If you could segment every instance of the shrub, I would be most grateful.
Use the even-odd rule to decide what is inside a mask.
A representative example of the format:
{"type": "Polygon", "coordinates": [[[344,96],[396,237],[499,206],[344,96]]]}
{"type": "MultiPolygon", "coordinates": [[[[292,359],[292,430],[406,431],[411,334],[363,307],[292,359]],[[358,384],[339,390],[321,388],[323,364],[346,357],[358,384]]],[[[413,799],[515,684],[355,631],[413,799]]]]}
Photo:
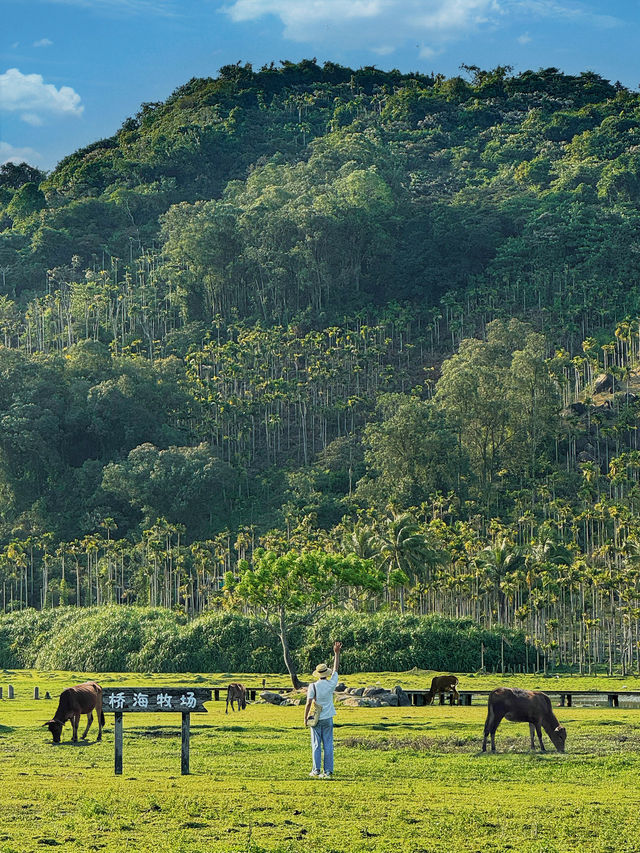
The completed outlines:
{"type": "MultiPolygon", "coordinates": [[[[257,618],[235,613],[212,611],[188,623],[183,614],[160,608],[109,606],[83,609],[67,607],[42,612],[29,609],[0,616],[0,666],[5,668],[32,667],[99,672],[109,671],[202,672],[285,672],[279,638],[257,618]]],[[[435,615],[417,616],[385,612],[372,615],[341,611],[326,613],[316,624],[292,631],[289,640],[299,671],[310,673],[321,660],[330,660],[333,641],[339,638],[345,643],[341,669],[344,675],[361,671],[401,671],[413,668],[470,672],[480,667],[482,643],[486,668],[501,666],[501,637],[504,637],[504,661],[508,668],[525,664],[525,636],[509,629],[485,629],[469,620],[453,620],[435,615]]]]}

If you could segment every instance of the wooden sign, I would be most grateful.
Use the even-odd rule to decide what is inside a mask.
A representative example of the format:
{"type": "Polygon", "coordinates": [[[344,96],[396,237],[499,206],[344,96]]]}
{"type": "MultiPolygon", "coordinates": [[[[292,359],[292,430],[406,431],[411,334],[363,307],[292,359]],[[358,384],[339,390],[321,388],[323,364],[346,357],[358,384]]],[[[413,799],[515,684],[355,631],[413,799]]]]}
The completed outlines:
{"type": "Polygon", "coordinates": [[[138,712],[154,713],[165,712],[182,713],[181,763],[181,775],[189,775],[190,713],[207,713],[203,703],[212,699],[212,690],[204,688],[123,688],[115,687],[103,690],[103,712],[115,714],[115,775],[121,775],[123,762],[123,713],[138,712]]]}
{"type": "Polygon", "coordinates": [[[103,712],[108,713],[119,711],[124,712],[174,712],[207,713],[203,703],[212,699],[212,690],[204,688],[147,688],[128,687],[126,688],[103,688],[103,712]]]}

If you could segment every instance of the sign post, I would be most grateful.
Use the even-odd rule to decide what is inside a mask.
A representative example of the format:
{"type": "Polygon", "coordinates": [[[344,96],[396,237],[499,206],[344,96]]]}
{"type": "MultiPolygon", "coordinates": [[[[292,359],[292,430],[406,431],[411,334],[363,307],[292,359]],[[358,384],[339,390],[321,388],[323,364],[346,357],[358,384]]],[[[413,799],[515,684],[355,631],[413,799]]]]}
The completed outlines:
{"type": "Polygon", "coordinates": [[[123,714],[134,712],[156,713],[165,712],[182,713],[181,761],[181,775],[189,775],[190,713],[207,713],[203,703],[212,699],[212,690],[205,688],[128,688],[115,687],[103,690],[103,712],[115,714],[115,730],[114,763],[115,775],[122,775],[123,763],[123,714]]]}

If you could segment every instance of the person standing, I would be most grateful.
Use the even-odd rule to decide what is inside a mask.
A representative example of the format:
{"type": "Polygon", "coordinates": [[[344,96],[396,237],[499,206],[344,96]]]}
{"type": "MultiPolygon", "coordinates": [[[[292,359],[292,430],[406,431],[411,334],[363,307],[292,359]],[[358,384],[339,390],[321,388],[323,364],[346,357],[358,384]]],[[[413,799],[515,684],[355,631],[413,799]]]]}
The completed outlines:
{"type": "Polygon", "coordinates": [[[318,680],[307,689],[307,700],[304,713],[304,722],[307,727],[313,701],[322,706],[317,725],[310,727],[311,736],[312,768],[309,776],[328,779],[332,778],[334,767],[333,728],[333,718],[336,712],[333,700],[333,695],[338,683],[338,674],[340,654],[342,646],[341,642],[336,641],[333,646],[334,654],[333,673],[325,663],[319,664],[313,674],[318,680]],[[322,770],[322,753],[324,754],[323,773],[322,770]]]}

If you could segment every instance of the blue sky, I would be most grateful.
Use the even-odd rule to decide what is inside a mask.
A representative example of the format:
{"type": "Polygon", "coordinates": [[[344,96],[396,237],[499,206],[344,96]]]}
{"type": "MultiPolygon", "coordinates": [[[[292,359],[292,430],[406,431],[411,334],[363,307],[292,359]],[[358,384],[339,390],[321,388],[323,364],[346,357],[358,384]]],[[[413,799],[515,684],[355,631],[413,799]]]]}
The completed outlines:
{"type": "Polygon", "coordinates": [[[44,169],[52,169],[61,158],[88,143],[113,134],[128,116],[135,114],[142,102],[164,100],[173,90],[195,76],[214,76],[222,65],[239,61],[250,62],[257,68],[272,61],[314,57],[356,67],[369,64],[385,69],[457,74],[461,63],[487,68],[511,64],[516,71],[554,66],[569,74],[589,69],[636,90],[640,81],[639,47],[640,0],[391,0],[0,0],[2,27],[0,77],[0,162],[25,160],[44,169]]]}

